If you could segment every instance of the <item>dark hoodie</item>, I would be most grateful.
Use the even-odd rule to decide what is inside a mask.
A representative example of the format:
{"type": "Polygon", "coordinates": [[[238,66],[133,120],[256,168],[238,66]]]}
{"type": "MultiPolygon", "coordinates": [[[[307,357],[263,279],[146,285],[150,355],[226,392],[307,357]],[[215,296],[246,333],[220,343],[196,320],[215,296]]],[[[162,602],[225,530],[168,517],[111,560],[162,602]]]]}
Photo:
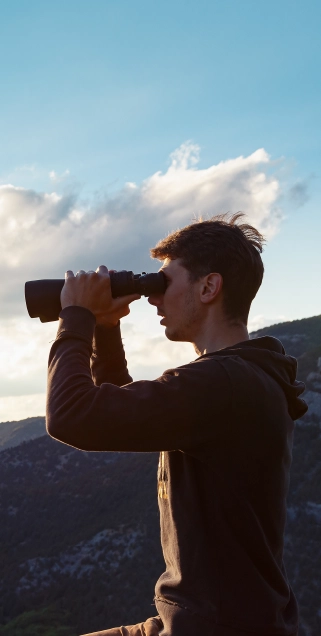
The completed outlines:
{"type": "Polygon", "coordinates": [[[208,633],[217,636],[292,636],[298,629],[297,604],[287,579],[283,563],[283,544],[294,421],[308,410],[300,396],[305,387],[295,380],[297,364],[295,359],[286,355],[280,341],[270,337],[246,341],[222,350],[201,356],[191,363],[166,371],[154,381],[132,382],[127,370],[119,327],[109,330],[95,326],[95,317],[87,310],[76,306],[62,310],[57,338],[50,352],[47,417],[47,428],[51,436],[86,451],[161,451],[158,475],[158,490],[161,521],[161,536],[166,569],[156,584],[156,605],[172,636],[186,636],[190,631],[190,622],[197,616],[209,626],[208,633]]]}

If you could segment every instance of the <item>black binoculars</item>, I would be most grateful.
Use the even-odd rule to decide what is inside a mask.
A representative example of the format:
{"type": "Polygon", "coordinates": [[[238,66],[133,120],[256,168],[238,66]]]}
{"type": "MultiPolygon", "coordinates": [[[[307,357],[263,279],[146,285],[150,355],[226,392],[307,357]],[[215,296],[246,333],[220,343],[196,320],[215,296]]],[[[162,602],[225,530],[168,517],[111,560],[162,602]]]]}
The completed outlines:
{"type": "MultiPolygon", "coordinates": [[[[25,283],[25,297],[28,312],[31,318],[39,318],[41,322],[48,322],[58,320],[61,309],[60,294],[65,282],[64,279],[45,279],[41,280],[29,281],[25,283]]],[[[137,294],[149,296],[155,293],[164,293],[166,288],[166,280],[164,272],[135,274],[131,271],[124,270],[117,272],[110,272],[111,292],[113,298],[133,294],[137,294]]]]}

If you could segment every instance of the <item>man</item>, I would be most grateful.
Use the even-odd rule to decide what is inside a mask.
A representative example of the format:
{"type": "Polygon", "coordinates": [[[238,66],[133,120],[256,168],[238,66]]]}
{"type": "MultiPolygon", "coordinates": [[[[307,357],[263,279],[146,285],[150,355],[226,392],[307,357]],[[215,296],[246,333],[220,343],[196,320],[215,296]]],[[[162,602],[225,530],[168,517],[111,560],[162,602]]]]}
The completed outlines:
{"type": "Polygon", "coordinates": [[[296,601],[287,579],[283,563],[283,543],[293,430],[293,421],[305,413],[306,405],[299,397],[305,387],[295,380],[297,361],[286,355],[280,342],[270,337],[249,340],[247,322],[250,305],[261,284],[263,273],[261,256],[263,237],[238,214],[197,222],[171,234],[150,251],[160,261],[168,283],[165,293],[150,296],[149,302],[156,307],[168,340],[193,342],[198,358],[191,363],[167,371],[154,381],[132,382],[127,370],[120,334],[119,320],[129,313],[129,303],[140,297],[136,295],[112,299],[107,268],[102,266],[95,272],[68,272],[61,297],[62,308],[57,338],[50,353],[47,422],[49,434],[66,443],[87,451],[160,451],[158,486],[162,543],[166,569],[156,584],[155,603],[159,616],[138,625],[97,632],[105,635],[155,636],[296,636],[298,628],[298,613],[296,601]]]}

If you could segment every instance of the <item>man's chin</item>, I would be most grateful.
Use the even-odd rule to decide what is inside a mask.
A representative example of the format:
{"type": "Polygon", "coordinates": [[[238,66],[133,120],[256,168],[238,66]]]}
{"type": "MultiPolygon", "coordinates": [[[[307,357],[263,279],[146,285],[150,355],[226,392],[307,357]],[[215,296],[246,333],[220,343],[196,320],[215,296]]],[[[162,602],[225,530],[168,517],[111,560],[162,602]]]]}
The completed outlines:
{"type": "Polygon", "coordinates": [[[171,341],[179,341],[183,342],[187,340],[178,332],[174,330],[172,330],[168,327],[166,325],[165,330],[165,336],[171,341]]]}

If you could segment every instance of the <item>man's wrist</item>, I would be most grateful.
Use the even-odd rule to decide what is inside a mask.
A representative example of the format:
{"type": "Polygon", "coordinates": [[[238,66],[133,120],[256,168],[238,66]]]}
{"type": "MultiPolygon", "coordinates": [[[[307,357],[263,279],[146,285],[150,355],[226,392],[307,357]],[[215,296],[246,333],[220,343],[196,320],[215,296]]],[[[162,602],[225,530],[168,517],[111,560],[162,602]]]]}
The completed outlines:
{"type": "Polygon", "coordinates": [[[95,331],[96,321],[94,314],[89,310],[83,307],[75,305],[68,305],[59,313],[59,321],[57,337],[61,337],[64,332],[80,334],[91,342],[95,331]]]}
{"type": "Polygon", "coordinates": [[[94,332],[93,341],[93,349],[95,353],[99,353],[99,357],[109,357],[110,355],[123,350],[121,335],[120,322],[119,320],[118,323],[112,328],[107,328],[103,325],[96,324],[94,332]]]}
{"type": "Polygon", "coordinates": [[[121,321],[117,320],[112,322],[109,321],[96,319],[96,325],[100,327],[103,327],[107,329],[112,329],[116,327],[119,323],[121,321]]]}
{"type": "Polygon", "coordinates": [[[62,311],[63,310],[69,307],[75,307],[79,308],[84,309],[91,312],[95,317],[97,327],[98,326],[105,327],[109,329],[111,329],[115,327],[119,324],[119,320],[117,319],[111,320],[113,319],[109,319],[104,316],[98,317],[100,316],[96,316],[92,310],[84,305],[80,305],[72,302],[68,302],[68,303],[63,306],[62,307],[62,311]]]}

